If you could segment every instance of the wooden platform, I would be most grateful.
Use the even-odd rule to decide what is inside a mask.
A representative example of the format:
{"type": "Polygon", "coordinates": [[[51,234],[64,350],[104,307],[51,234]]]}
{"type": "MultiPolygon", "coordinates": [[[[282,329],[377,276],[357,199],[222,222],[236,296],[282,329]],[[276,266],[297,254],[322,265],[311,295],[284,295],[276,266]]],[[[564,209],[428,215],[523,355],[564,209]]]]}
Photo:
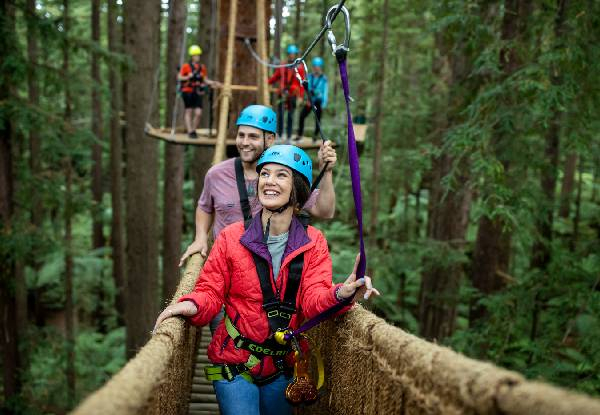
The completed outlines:
{"type": "MultiPolygon", "coordinates": [[[[216,137],[217,133],[216,129],[196,129],[198,138],[193,139],[188,137],[187,133],[181,130],[177,130],[172,134],[171,129],[161,128],[155,128],[148,124],[145,131],[148,136],[166,141],[171,143],[184,145],[213,146],[216,144],[216,137]]],[[[311,137],[303,137],[299,140],[292,140],[287,142],[278,138],[276,141],[277,144],[293,144],[304,149],[315,149],[319,148],[321,141],[319,140],[314,141],[311,137]]],[[[355,137],[358,143],[364,143],[368,124],[354,124],[355,137]]],[[[236,143],[234,138],[228,138],[225,143],[229,147],[235,147],[236,143]]]]}

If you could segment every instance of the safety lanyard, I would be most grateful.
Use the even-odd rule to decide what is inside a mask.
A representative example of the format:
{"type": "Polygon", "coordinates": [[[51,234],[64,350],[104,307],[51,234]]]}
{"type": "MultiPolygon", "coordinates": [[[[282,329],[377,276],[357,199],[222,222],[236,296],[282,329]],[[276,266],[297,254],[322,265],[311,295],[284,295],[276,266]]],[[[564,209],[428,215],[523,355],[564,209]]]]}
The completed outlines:
{"type": "MultiPolygon", "coordinates": [[[[346,23],[346,38],[343,44],[336,46],[336,40],[331,30],[328,32],[328,40],[332,47],[338,63],[341,81],[344,93],[347,117],[348,149],[348,155],[356,217],[357,217],[358,228],[360,243],[360,258],[356,273],[356,280],[364,277],[366,268],[366,255],[363,235],[362,204],[359,161],[350,107],[350,91],[347,70],[347,57],[349,37],[349,13],[345,7],[339,7],[344,15],[346,23]]],[[[297,329],[285,334],[284,339],[288,341],[302,333],[316,326],[329,318],[346,306],[351,303],[353,297],[351,297],[329,308],[312,319],[307,321],[297,329]]],[[[335,13],[336,5],[329,10],[327,16],[329,28],[331,23],[329,20],[333,13],[335,13]]]]}

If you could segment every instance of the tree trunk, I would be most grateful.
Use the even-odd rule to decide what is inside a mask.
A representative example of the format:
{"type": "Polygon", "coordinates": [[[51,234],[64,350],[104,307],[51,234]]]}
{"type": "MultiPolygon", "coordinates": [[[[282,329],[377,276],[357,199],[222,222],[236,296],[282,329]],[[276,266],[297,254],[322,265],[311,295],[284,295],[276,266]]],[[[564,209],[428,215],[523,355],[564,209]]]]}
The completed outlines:
{"type": "MultiPolygon", "coordinates": [[[[73,286],[72,228],[72,169],[71,158],[69,154],[64,159],[65,173],[65,188],[66,186],[64,212],[65,240],[65,308],[66,350],[67,404],[70,409],[75,404],[75,384],[76,380],[75,367],[75,344],[74,321],[73,286]]],[[[69,0],[63,0],[63,25],[65,38],[62,49],[63,56],[62,77],[63,75],[65,105],[63,134],[66,142],[70,142],[72,133],[70,124],[72,116],[70,82],[70,59],[68,38],[70,25],[69,8],[69,0]]]]}
{"type": "Polygon", "coordinates": [[[578,156],[577,153],[573,152],[568,155],[565,162],[564,173],[561,190],[560,201],[559,216],[563,218],[569,218],[571,199],[575,181],[575,174],[578,156]]]}
{"type": "Polygon", "coordinates": [[[274,54],[277,61],[281,61],[282,58],[281,53],[281,40],[283,32],[283,20],[282,16],[283,10],[283,0],[275,0],[275,6],[274,10],[275,16],[275,21],[274,46],[274,54]]]}
{"type": "Polygon", "coordinates": [[[571,251],[575,251],[577,247],[579,236],[579,228],[581,217],[581,202],[583,182],[583,175],[585,164],[582,156],[579,161],[579,173],[577,189],[575,205],[575,215],[573,223],[573,235],[571,241],[570,247],[571,251]]]}
{"type": "MultiPolygon", "coordinates": [[[[0,409],[8,413],[13,413],[9,406],[20,391],[19,373],[18,334],[16,308],[13,285],[13,280],[15,276],[15,258],[10,252],[6,252],[0,258],[0,316],[1,338],[0,343],[3,356],[3,395],[4,401],[0,409]]],[[[11,226],[14,212],[14,200],[13,195],[14,189],[13,154],[14,128],[10,114],[2,114],[0,125],[0,231],[9,237],[13,231],[11,226]]],[[[0,0],[0,60],[10,59],[14,53],[14,47],[17,43],[15,36],[15,12],[13,3],[6,0],[0,0]]],[[[0,102],[4,102],[12,98],[14,88],[12,74],[6,73],[0,79],[0,102]]]]}
{"type": "MultiPolygon", "coordinates": [[[[532,267],[545,270],[550,261],[550,250],[553,237],[553,225],[555,201],[555,192],[558,173],[559,147],[559,138],[561,123],[561,110],[556,104],[552,111],[545,137],[544,163],[542,168],[540,181],[543,198],[540,202],[540,214],[537,221],[538,238],[533,247],[532,267]]],[[[554,28],[556,47],[563,41],[567,0],[557,0],[557,14],[554,28]]],[[[559,88],[562,83],[562,79],[559,67],[552,67],[550,78],[554,88],[559,88]]]]}
{"type": "MultiPolygon", "coordinates": [[[[109,85],[111,93],[110,134],[110,154],[112,219],[111,224],[111,240],[113,267],[113,277],[116,290],[115,303],[119,324],[123,324],[125,292],[124,240],[123,207],[122,170],[122,160],[123,154],[121,124],[120,126],[121,93],[119,76],[120,72],[116,65],[109,63],[109,85]]],[[[108,0],[107,25],[108,42],[109,50],[114,53],[121,52],[122,48],[117,39],[117,16],[118,6],[115,0],[108,0]]]]}
{"type": "MultiPolygon", "coordinates": [[[[92,83],[91,90],[92,131],[95,137],[95,141],[92,146],[92,178],[91,182],[92,200],[92,248],[95,249],[103,247],[105,242],[103,234],[102,213],[102,157],[103,123],[102,105],[99,90],[101,85],[100,66],[99,56],[97,52],[92,51],[91,72],[92,83]]],[[[92,42],[99,46],[100,44],[100,0],[91,0],[91,22],[92,42]]]]}
{"type": "MultiPolygon", "coordinates": [[[[216,32],[216,28],[214,24],[218,19],[218,10],[215,4],[216,0],[201,0],[201,22],[210,22],[210,24],[202,23],[199,33],[199,40],[202,45],[210,45],[209,53],[210,57],[208,64],[208,68],[209,76],[214,79],[217,73],[216,44],[217,46],[216,32]]],[[[191,175],[194,182],[194,197],[198,199],[203,189],[204,177],[211,165],[212,160],[214,156],[214,146],[193,146],[194,155],[191,170],[191,175]]],[[[208,118],[203,116],[203,120],[208,118]]]]}
{"type": "Polygon", "coordinates": [[[300,41],[301,27],[301,14],[302,4],[301,0],[296,0],[295,3],[295,13],[294,32],[294,36],[293,40],[295,43],[299,43],[300,41]]]}
{"type": "MultiPolygon", "coordinates": [[[[483,216],[480,220],[473,255],[471,270],[471,280],[474,287],[480,292],[472,301],[469,317],[470,323],[473,324],[487,315],[487,310],[479,303],[479,299],[501,290],[504,286],[504,281],[500,275],[507,272],[510,264],[511,240],[511,234],[508,223],[501,217],[493,217],[483,216]]],[[[513,75],[520,67],[523,60],[519,53],[518,44],[525,35],[532,5],[528,0],[505,0],[501,37],[505,44],[510,45],[500,50],[500,63],[502,70],[502,79],[506,79],[513,75]]],[[[508,143],[512,140],[516,133],[506,128],[496,127],[490,140],[496,157],[502,164],[504,168],[504,175],[509,183],[514,183],[509,187],[514,189],[517,185],[511,171],[509,161],[511,156],[508,143]]],[[[517,114],[511,114],[510,118],[516,118],[517,114]]],[[[507,105],[518,105],[509,101],[507,105]]],[[[482,196],[487,200],[487,194],[482,196]]],[[[512,125],[516,123],[512,122],[507,124],[512,125]]]]}
{"type": "Polygon", "coordinates": [[[157,296],[158,274],[158,233],[157,224],[158,214],[157,203],[158,157],[156,141],[145,136],[144,129],[147,116],[152,113],[153,93],[158,56],[153,46],[158,44],[158,31],[160,20],[159,7],[150,7],[144,0],[129,0],[124,3],[125,9],[126,53],[132,58],[137,68],[128,77],[126,121],[127,125],[126,137],[127,145],[126,193],[127,207],[126,211],[127,231],[127,285],[125,307],[125,319],[127,328],[126,349],[130,357],[146,342],[158,311],[157,296]]]}
{"type": "MultiPolygon", "coordinates": [[[[27,29],[27,53],[29,63],[27,67],[28,93],[28,99],[31,106],[35,108],[39,106],[39,89],[36,77],[36,70],[38,63],[37,26],[32,22],[32,18],[36,15],[35,0],[27,0],[26,7],[26,12],[29,17],[27,29]]],[[[30,167],[33,178],[38,179],[41,172],[41,143],[38,132],[34,127],[29,132],[30,160],[30,167]]],[[[43,216],[43,205],[39,202],[40,196],[36,191],[31,194],[32,199],[31,220],[35,228],[40,228],[43,216]]]]}
{"type": "Polygon", "coordinates": [[[382,146],[382,136],[384,111],[385,85],[386,70],[385,65],[387,54],[388,30],[388,20],[389,0],[384,0],[382,12],[383,20],[383,29],[380,52],[378,59],[379,61],[379,69],[377,90],[377,94],[375,100],[375,124],[373,166],[373,174],[371,199],[372,201],[371,206],[369,232],[369,237],[372,250],[378,245],[376,235],[377,217],[379,206],[379,186],[381,169],[380,165],[382,146]]]}
{"type": "MultiPolygon", "coordinates": [[[[325,56],[326,40],[326,36],[323,36],[320,41],[320,55],[321,57],[325,56]]],[[[328,10],[328,0],[322,0],[321,8],[322,10],[322,15],[324,19],[324,17],[328,10]]]]}
{"type": "MultiPolygon", "coordinates": [[[[200,0],[200,8],[198,24],[198,43],[203,49],[202,59],[207,68],[208,76],[210,79],[214,79],[216,73],[215,68],[216,42],[215,35],[216,27],[215,16],[211,13],[214,8],[216,12],[215,0],[200,0]]],[[[209,95],[207,93],[203,99],[203,114],[200,123],[203,128],[209,128],[211,118],[214,125],[214,112],[210,105],[209,95]]],[[[181,120],[173,120],[177,123],[181,120]]],[[[212,90],[208,93],[213,94],[212,90]]],[[[179,55],[176,60],[179,61],[179,55]]],[[[194,146],[195,149],[200,146],[194,146]]],[[[183,103],[179,102],[178,105],[183,103]]]]}
{"type": "MultiPolygon", "coordinates": [[[[169,300],[174,293],[179,281],[179,257],[181,253],[181,238],[183,218],[183,192],[184,170],[184,146],[167,143],[165,151],[165,159],[163,229],[163,300],[169,300]]],[[[169,6],[168,42],[167,47],[166,116],[165,123],[168,127],[172,122],[172,114],[170,110],[175,104],[176,95],[177,69],[174,63],[180,61],[183,47],[182,42],[184,34],[187,11],[187,0],[171,0],[169,6]]]]}
{"type": "MultiPolygon", "coordinates": [[[[471,194],[466,173],[467,169],[461,162],[455,188],[445,191],[442,187],[442,179],[449,174],[454,162],[453,158],[447,154],[443,154],[436,163],[435,172],[436,176],[434,185],[438,189],[432,193],[433,198],[428,202],[432,204],[432,220],[430,237],[439,244],[440,258],[455,256],[464,249],[468,218],[471,201],[471,194]]],[[[422,278],[419,297],[419,312],[420,334],[427,339],[431,340],[435,339],[440,340],[453,334],[457,312],[459,284],[462,273],[462,266],[458,263],[447,263],[438,259],[433,261],[427,266],[422,278]]]]}
{"type": "MultiPolygon", "coordinates": [[[[245,0],[242,2],[238,2],[238,11],[241,11],[242,4],[244,8],[242,12],[238,12],[236,16],[235,36],[233,58],[232,84],[245,85],[255,85],[257,80],[258,64],[250,54],[240,38],[247,38],[255,40],[257,31],[256,26],[256,0],[245,0]]],[[[252,91],[232,91],[232,98],[229,105],[229,114],[230,119],[227,137],[234,137],[237,133],[237,127],[234,122],[242,109],[251,104],[256,103],[256,92],[252,91]]],[[[224,1],[220,3],[220,11],[221,33],[228,33],[229,17],[230,8],[232,3],[231,1],[224,1]]],[[[223,80],[225,78],[227,47],[227,36],[222,36],[219,41],[219,67],[224,69],[221,75],[223,80]]]]}
{"type": "MultiPolygon", "coordinates": [[[[437,243],[440,258],[454,257],[462,253],[465,243],[465,236],[468,224],[468,216],[471,203],[471,192],[468,180],[468,167],[465,160],[457,162],[452,155],[445,152],[433,161],[433,175],[429,203],[429,237],[437,243]],[[443,179],[454,170],[454,180],[451,188],[444,187],[443,179]]],[[[419,312],[420,334],[427,339],[442,339],[452,334],[455,327],[460,279],[462,275],[462,265],[457,262],[432,260],[426,266],[422,277],[419,296],[419,312]]],[[[443,136],[448,127],[459,121],[469,93],[477,89],[477,85],[471,85],[468,76],[470,63],[465,52],[465,45],[461,42],[455,45],[457,51],[449,54],[450,48],[441,35],[436,35],[436,43],[441,56],[434,61],[434,71],[440,74],[441,78],[446,80],[448,87],[448,96],[446,106],[442,111],[436,111],[432,125],[438,130],[437,145],[441,146],[443,136]]]]}

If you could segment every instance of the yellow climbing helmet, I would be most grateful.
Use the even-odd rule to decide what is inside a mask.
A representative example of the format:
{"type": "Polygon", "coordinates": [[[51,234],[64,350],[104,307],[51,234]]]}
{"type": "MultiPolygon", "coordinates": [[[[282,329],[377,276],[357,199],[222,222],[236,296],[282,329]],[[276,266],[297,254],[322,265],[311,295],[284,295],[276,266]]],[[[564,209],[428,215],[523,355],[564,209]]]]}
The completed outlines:
{"type": "Polygon", "coordinates": [[[193,46],[190,46],[188,51],[190,56],[199,55],[203,54],[202,53],[202,50],[200,46],[196,45],[191,45],[193,46]]]}

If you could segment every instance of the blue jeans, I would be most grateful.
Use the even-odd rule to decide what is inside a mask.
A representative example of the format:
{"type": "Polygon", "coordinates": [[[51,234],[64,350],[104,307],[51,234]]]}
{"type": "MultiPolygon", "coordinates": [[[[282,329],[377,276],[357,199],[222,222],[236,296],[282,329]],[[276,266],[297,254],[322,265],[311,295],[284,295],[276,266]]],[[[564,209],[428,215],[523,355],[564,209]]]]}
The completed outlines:
{"type": "Polygon", "coordinates": [[[272,382],[262,386],[258,386],[249,382],[241,376],[237,376],[231,381],[223,380],[213,381],[221,415],[292,415],[292,408],[285,398],[285,390],[291,379],[282,374],[272,382]]]}

